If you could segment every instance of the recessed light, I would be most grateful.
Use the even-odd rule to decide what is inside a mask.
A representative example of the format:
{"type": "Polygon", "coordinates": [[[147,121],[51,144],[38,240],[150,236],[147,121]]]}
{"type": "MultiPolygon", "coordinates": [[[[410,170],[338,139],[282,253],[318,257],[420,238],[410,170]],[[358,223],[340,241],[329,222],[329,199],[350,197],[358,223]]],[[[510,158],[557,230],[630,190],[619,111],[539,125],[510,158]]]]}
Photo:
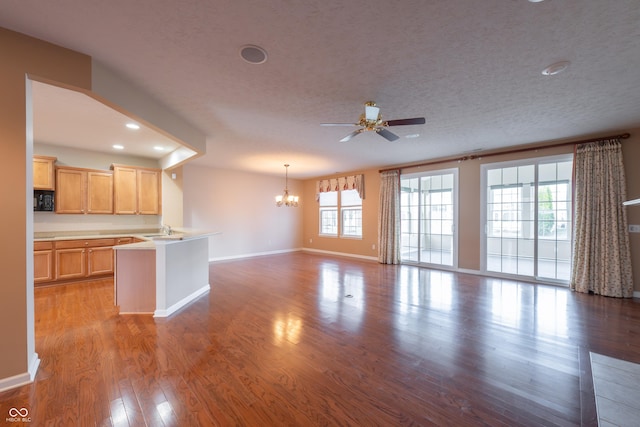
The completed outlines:
{"type": "Polygon", "coordinates": [[[124,146],[119,144],[114,144],[112,147],[117,150],[123,150],[124,148],[124,146]]]}
{"type": "Polygon", "coordinates": [[[419,134],[408,134],[410,135],[406,135],[405,138],[413,139],[416,138],[417,138],[421,135],[419,134]]]}
{"type": "Polygon", "coordinates": [[[242,59],[249,63],[254,64],[261,64],[267,61],[267,52],[262,48],[258,46],[252,45],[246,45],[240,48],[240,55],[242,59]]]}
{"type": "Polygon", "coordinates": [[[154,146],[154,148],[153,146],[154,150],[159,151],[163,151],[165,150],[164,147],[160,146],[154,146]]]}
{"type": "Polygon", "coordinates": [[[136,130],[140,129],[140,126],[138,124],[134,123],[128,123],[127,122],[126,127],[130,129],[136,130]]]}
{"type": "Polygon", "coordinates": [[[566,70],[570,63],[569,61],[561,61],[550,65],[542,71],[542,74],[548,76],[553,76],[558,74],[566,70]]]}
{"type": "Polygon", "coordinates": [[[545,0],[527,0],[530,2],[536,3],[537,2],[541,2],[545,0]]]}

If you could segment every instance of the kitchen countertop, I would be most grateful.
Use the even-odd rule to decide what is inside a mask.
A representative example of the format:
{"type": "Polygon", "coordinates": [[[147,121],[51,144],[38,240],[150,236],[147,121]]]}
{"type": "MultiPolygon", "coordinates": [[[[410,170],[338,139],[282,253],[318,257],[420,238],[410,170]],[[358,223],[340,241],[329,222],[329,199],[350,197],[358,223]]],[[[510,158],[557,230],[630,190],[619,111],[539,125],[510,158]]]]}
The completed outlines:
{"type": "Polygon", "coordinates": [[[38,232],[34,233],[34,241],[50,241],[73,240],[89,239],[112,238],[133,237],[145,241],[141,242],[114,246],[115,249],[151,249],[155,248],[155,242],[159,242],[168,243],[205,237],[222,233],[218,232],[180,228],[176,228],[169,234],[163,233],[157,229],[133,230],[80,231],[68,232],[38,232]]]}

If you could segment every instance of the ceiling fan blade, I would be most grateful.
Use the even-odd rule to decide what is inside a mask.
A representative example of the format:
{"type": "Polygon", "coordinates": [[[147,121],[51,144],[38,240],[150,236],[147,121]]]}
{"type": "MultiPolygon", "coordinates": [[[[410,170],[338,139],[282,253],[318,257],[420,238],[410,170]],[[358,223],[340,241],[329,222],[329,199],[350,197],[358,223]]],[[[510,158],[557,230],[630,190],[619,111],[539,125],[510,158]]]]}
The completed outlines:
{"type": "Polygon", "coordinates": [[[394,141],[399,139],[399,136],[398,136],[391,132],[383,128],[376,128],[375,131],[380,135],[389,141],[394,141]]]}
{"type": "Polygon", "coordinates": [[[426,123],[425,117],[420,117],[422,118],[413,118],[405,119],[391,120],[387,121],[387,126],[409,125],[413,125],[424,124],[426,123]]]}
{"type": "Polygon", "coordinates": [[[358,124],[350,123],[322,123],[319,125],[324,126],[358,126],[358,124]]]}
{"type": "Polygon", "coordinates": [[[341,139],[340,142],[346,142],[350,140],[354,137],[363,132],[365,130],[361,129],[359,129],[355,131],[341,139]]]}

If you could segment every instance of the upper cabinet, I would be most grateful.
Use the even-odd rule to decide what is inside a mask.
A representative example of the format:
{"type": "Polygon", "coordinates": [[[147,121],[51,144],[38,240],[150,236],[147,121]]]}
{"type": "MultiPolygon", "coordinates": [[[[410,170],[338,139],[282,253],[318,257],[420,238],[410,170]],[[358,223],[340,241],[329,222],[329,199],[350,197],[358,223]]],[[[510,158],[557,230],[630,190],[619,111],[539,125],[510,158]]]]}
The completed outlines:
{"type": "Polygon", "coordinates": [[[56,213],[63,214],[113,214],[113,177],[111,172],[78,168],[66,167],[58,167],[56,170],[56,213]]]}
{"type": "Polygon", "coordinates": [[[55,170],[54,166],[56,161],[56,157],[42,156],[33,156],[33,188],[36,190],[55,190],[55,184],[54,177],[55,175],[55,170]]]}
{"type": "Polygon", "coordinates": [[[55,191],[55,212],[59,214],[118,214],[141,215],[161,215],[161,186],[162,170],[159,169],[115,164],[111,166],[114,171],[90,169],[66,166],[55,167],[56,157],[40,156],[35,155],[33,159],[33,175],[34,189],[55,191]]]}
{"type": "Polygon", "coordinates": [[[159,215],[161,212],[161,170],[157,169],[118,165],[112,165],[114,177],[114,213],[119,214],[142,215],[159,215]]]}

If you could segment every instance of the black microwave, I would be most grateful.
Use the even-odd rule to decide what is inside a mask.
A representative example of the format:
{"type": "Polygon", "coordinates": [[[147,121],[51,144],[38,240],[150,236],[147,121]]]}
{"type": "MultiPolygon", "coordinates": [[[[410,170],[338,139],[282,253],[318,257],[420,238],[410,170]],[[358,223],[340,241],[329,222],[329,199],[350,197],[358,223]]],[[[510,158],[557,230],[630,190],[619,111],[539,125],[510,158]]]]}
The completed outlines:
{"type": "Polygon", "coordinates": [[[34,211],[54,211],[54,192],[46,190],[34,190],[34,198],[33,203],[34,207],[34,211]]]}

